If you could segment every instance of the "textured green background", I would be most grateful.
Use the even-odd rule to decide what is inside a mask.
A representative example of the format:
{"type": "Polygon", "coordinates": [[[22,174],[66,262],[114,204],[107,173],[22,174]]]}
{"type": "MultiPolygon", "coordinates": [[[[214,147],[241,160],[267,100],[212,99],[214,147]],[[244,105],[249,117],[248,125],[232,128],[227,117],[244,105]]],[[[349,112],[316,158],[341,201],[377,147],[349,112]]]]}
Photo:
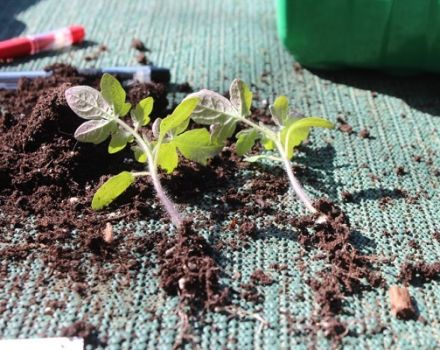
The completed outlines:
{"type": "MultiPolygon", "coordinates": [[[[275,93],[287,95],[296,108],[310,115],[322,115],[334,121],[341,114],[358,130],[367,126],[375,139],[367,140],[335,131],[314,131],[308,156],[301,155],[295,160],[322,175],[318,183],[305,188],[314,196],[326,195],[341,204],[358,232],[356,242],[363,251],[380,255],[397,257],[391,266],[381,267],[389,283],[395,283],[400,264],[414,251],[406,245],[412,238],[421,245],[420,254],[427,262],[439,261],[440,243],[432,239],[432,233],[439,230],[439,178],[432,174],[440,167],[439,150],[440,104],[438,93],[440,85],[434,77],[391,77],[378,74],[353,72],[318,73],[293,71],[293,58],[280,46],[276,32],[274,2],[264,0],[192,0],[120,1],[1,0],[0,23],[0,39],[19,34],[33,33],[74,23],[82,23],[87,29],[88,46],[67,52],[42,56],[3,66],[0,70],[37,69],[51,62],[63,61],[81,66],[122,65],[136,64],[130,42],[133,37],[140,37],[153,52],[148,55],[156,64],[171,67],[174,82],[187,81],[196,88],[206,87],[223,92],[235,76],[257,86],[260,91],[254,104],[259,105],[263,99],[272,100],[275,93]],[[407,190],[412,195],[427,191],[413,206],[398,198],[382,209],[379,205],[380,198],[397,187],[407,190]],[[93,62],[85,62],[84,56],[97,49],[93,42],[106,44],[109,50],[93,62]],[[345,189],[355,194],[355,203],[343,204],[340,195],[345,189]],[[402,177],[395,176],[394,167],[404,165],[409,173],[402,177]],[[433,160],[433,165],[411,161],[414,155],[433,160]],[[381,180],[374,182],[368,174],[375,173],[381,180]],[[359,167],[366,162],[371,170],[359,167]],[[385,238],[383,231],[393,233],[385,238]]],[[[100,337],[108,336],[108,349],[171,348],[177,334],[176,300],[165,296],[158,288],[154,270],[146,266],[123,293],[114,292],[119,278],[96,290],[91,300],[84,301],[61,282],[49,278],[47,287],[35,288],[35,280],[48,272],[37,259],[8,267],[19,281],[22,274],[29,273],[29,280],[21,284],[21,292],[10,292],[13,281],[1,281],[0,298],[8,300],[7,311],[0,316],[0,337],[10,338],[60,334],[60,329],[85,316],[98,327],[100,337]],[[43,306],[49,300],[65,297],[70,301],[65,309],[56,311],[53,316],[45,315],[43,306]]],[[[302,326],[300,320],[308,320],[316,308],[312,292],[304,282],[322,263],[310,259],[316,252],[299,257],[300,246],[296,241],[295,231],[287,226],[263,230],[263,238],[252,242],[250,248],[223,254],[223,263],[227,275],[232,276],[236,270],[242,273],[241,280],[224,282],[234,286],[247,282],[251,273],[257,268],[267,269],[274,262],[288,264],[289,270],[273,274],[276,284],[261,288],[266,301],[257,307],[241,302],[244,309],[259,314],[273,326],[260,330],[258,322],[251,319],[239,320],[216,314],[207,314],[196,330],[202,349],[305,348],[312,344],[324,349],[330,345],[321,335],[315,343],[310,335],[294,335],[302,326]],[[302,275],[297,266],[301,261],[310,266],[310,271],[302,275]],[[288,324],[289,317],[298,320],[288,324]]],[[[343,317],[360,337],[345,337],[343,344],[345,348],[434,349],[439,347],[440,285],[435,281],[418,288],[410,287],[421,314],[429,322],[399,321],[390,315],[386,290],[379,290],[346,300],[348,311],[343,317]],[[378,325],[385,325],[385,330],[377,333],[378,325]]],[[[303,213],[302,207],[286,193],[274,206],[295,216],[303,213]]],[[[140,234],[147,234],[160,224],[147,219],[135,225],[140,234]]],[[[239,182],[258,175],[258,169],[236,175],[239,182]]],[[[210,230],[209,235],[229,236],[233,233],[221,232],[220,224],[210,230]]],[[[208,214],[203,207],[187,209],[204,215],[208,214]]],[[[5,228],[2,235],[13,234],[5,228]]]]}

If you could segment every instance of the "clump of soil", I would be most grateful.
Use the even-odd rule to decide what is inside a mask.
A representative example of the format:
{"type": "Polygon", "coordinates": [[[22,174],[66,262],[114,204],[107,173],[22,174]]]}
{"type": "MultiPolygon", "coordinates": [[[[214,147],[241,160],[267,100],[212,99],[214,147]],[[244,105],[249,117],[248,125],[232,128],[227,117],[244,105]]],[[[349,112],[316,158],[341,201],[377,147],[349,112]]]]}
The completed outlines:
{"type": "MultiPolygon", "coordinates": [[[[117,214],[108,215],[115,207],[98,214],[89,209],[91,197],[95,190],[109,175],[126,169],[125,158],[131,158],[130,150],[114,155],[107,155],[106,146],[77,143],[73,136],[74,131],[83,121],[72,112],[65,101],[64,92],[69,86],[82,84],[97,87],[99,79],[80,75],[74,67],[58,64],[48,67],[54,74],[48,78],[20,80],[17,91],[0,90],[0,151],[2,155],[0,163],[0,211],[3,215],[0,219],[0,223],[5,233],[0,236],[0,241],[7,244],[11,242],[10,231],[24,226],[29,216],[33,216],[37,235],[25,229],[21,230],[20,243],[1,249],[2,261],[28,258],[37,254],[62,276],[69,274],[73,281],[81,281],[87,277],[86,264],[80,264],[82,257],[91,255],[90,260],[100,262],[96,265],[101,269],[101,262],[111,260],[115,263],[114,269],[128,271],[136,265],[133,261],[136,251],[144,252],[150,249],[154,237],[139,239],[130,233],[108,245],[102,238],[102,232],[107,222],[152,213],[147,204],[153,197],[151,188],[146,180],[138,182],[133,190],[117,203],[120,209],[117,214]],[[80,232],[74,236],[70,233],[76,229],[80,232]]],[[[166,113],[167,99],[165,86],[160,84],[137,84],[128,89],[128,99],[134,104],[146,96],[153,96],[156,102],[153,116],[162,116],[166,113]]],[[[97,275],[104,277],[110,274],[106,272],[97,275]]]]}
{"type": "Polygon", "coordinates": [[[219,282],[220,274],[220,269],[213,257],[214,253],[212,249],[205,239],[192,230],[191,226],[191,222],[187,222],[178,230],[177,234],[170,237],[165,237],[159,244],[157,248],[160,265],[160,286],[171,295],[179,295],[182,305],[189,306],[192,311],[196,311],[201,308],[209,310],[213,310],[217,307],[226,305],[229,301],[229,289],[221,287],[219,282]]]}
{"type": "Polygon", "coordinates": [[[258,290],[258,289],[254,283],[245,283],[240,285],[241,290],[240,291],[240,296],[247,301],[252,303],[259,304],[264,302],[265,298],[258,290]]]}
{"type": "Polygon", "coordinates": [[[148,52],[150,51],[141,40],[137,38],[133,38],[131,43],[131,47],[136,50],[142,52],[148,52]]]}
{"type": "Polygon", "coordinates": [[[319,306],[318,315],[321,320],[317,324],[318,329],[322,330],[326,336],[337,341],[348,333],[348,326],[337,317],[343,310],[344,301],[347,296],[361,293],[365,290],[384,286],[384,281],[380,273],[375,271],[371,263],[371,258],[364,255],[354,247],[351,241],[352,232],[348,220],[342,211],[330,201],[326,199],[320,199],[314,203],[314,207],[321,213],[326,215],[327,220],[321,223],[317,222],[317,216],[308,216],[293,220],[293,224],[299,229],[299,242],[306,248],[318,248],[324,252],[324,256],[328,263],[326,268],[316,274],[316,278],[312,278],[309,283],[315,293],[315,300],[319,306]]]}
{"type": "Polygon", "coordinates": [[[342,200],[345,202],[349,202],[353,201],[354,197],[353,199],[353,194],[347,191],[343,191],[341,194],[342,200]]]}
{"type": "Polygon", "coordinates": [[[371,138],[371,137],[370,133],[368,129],[365,128],[361,130],[358,134],[360,138],[367,139],[371,138]]]}
{"type": "Polygon", "coordinates": [[[405,285],[411,284],[412,285],[421,285],[428,282],[432,280],[436,280],[440,278],[440,262],[431,263],[431,264],[421,261],[417,262],[406,262],[402,264],[400,269],[399,278],[405,285]]]}
{"type": "Polygon", "coordinates": [[[397,166],[395,169],[395,171],[396,175],[401,176],[406,175],[407,173],[406,169],[402,166],[397,166]]]}
{"type": "Polygon", "coordinates": [[[150,61],[144,52],[139,52],[135,57],[136,61],[140,64],[143,65],[147,65],[151,63],[150,61]]]}
{"type": "Polygon", "coordinates": [[[270,276],[262,270],[261,269],[257,269],[259,270],[254,271],[250,277],[251,281],[252,281],[257,284],[260,284],[265,286],[270,285],[274,283],[274,281],[271,276],[270,276]]]}
{"type": "Polygon", "coordinates": [[[338,130],[340,130],[342,132],[350,134],[353,133],[353,127],[342,117],[338,117],[337,120],[338,124],[339,122],[338,130]]]}
{"type": "Polygon", "coordinates": [[[107,46],[103,44],[100,44],[95,50],[85,56],[84,57],[85,61],[90,61],[97,60],[100,56],[100,55],[108,50],[107,46]]]}

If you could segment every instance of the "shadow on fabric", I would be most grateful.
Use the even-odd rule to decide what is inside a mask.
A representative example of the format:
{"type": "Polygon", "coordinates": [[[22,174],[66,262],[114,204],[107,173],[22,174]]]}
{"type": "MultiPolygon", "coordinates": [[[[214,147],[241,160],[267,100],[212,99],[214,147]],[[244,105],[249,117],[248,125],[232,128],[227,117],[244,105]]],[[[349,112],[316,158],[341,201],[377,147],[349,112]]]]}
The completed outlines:
{"type": "Polygon", "coordinates": [[[436,74],[423,74],[407,76],[386,74],[382,72],[366,70],[341,70],[337,71],[311,70],[312,73],[323,79],[336,83],[391,96],[401,99],[406,102],[409,106],[422,112],[436,116],[440,116],[440,75],[436,74]]]}
{"type": "Polygon", "coordinates": [[[3,23],[0,27],[0,40],[4,40],[20,35],[26,28],[26,24],[16,18],[18,14],[24,11],[35,4],[41,0],[1,0],[0,23],[3,23]]]}

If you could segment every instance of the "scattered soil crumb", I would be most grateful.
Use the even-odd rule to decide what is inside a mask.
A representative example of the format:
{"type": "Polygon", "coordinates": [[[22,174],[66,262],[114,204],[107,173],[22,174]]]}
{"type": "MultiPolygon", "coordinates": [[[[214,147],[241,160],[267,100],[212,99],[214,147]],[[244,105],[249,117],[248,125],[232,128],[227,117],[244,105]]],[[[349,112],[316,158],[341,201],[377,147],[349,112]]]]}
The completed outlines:
{"type": "Polygon", "coordinates": [[[288,269],[288,266],[285,264],[273,263],[269,265],[269,268],[274,270],[278,272],[284,271],[288,269]]]}
{"type": "Polygon", "coordinates": [[[422,156],[418,155],[415,155],[413,158],[414,161],[418,163],[422,162],[423,159],[422,156]]]}
{"type": "Polygon", "coordinates": [[[100,44],[97,48],[85,56],[84,57],[85,60],[88,61],[92,61],[98,59],[100,55],[108,50],[107,46],[103,44],[100,44]]]}
{"type": "Polygon", "coordinates": [[[368,129],[365,128],[363,129],[359,132],[358,136],[363,139],[369,139],[371,137],[370,133],[368,129]]]}
{"type": "Polygon", "coordinates": [[[131,44],[131,46],[132,48],[141,52],[150,52],[150,51],[141,40],[137,38],[133,38],[131,44]]]}
{"type": "Polygon", "coordinates": [[[46,307],[52,309],[64,309],[66,305],[64,301],[58,300],[50,300],[46,303],[46,307]]]}
{"type": "Polygon", "coordinates": [[[399,276],[400,281],[401,281],[406,285],[410,284],[415,286],[422,285],[432,280],[438,280],[440,277],[440,262],[430,263],[420,261],[418,262],[406,262],[401,265],[399,276]]]}
{"type": "Polygon", "coordinates": [[[191,86],[189,82],[183,82],[185,83],[177,84],[176,88],[177,92],[186,93],[190,93],[194,91],[193,87],[191,86]]]}
{"type": "Polygon", "coordinates": [[[303,69],[302,65],[298,62],[294,62],[293,65],[294,71],[297,73],[303,73],[303,69]]]}
{"type": "Polygon", "coordinates": [[[250,302],[257,304],[264,302],[264,295],[263,295],[259,292],[257,287],[253,283],[249,283],[247,284],[241,284],[241,287],[240,296],[247,301],[250,302]]]}
{"type": "Polygon", "coordinates": [[[150,62],[145,53],[141,52],[135,56],[137,62],[142,65],[148,65],[150,62]]]}
{"type": "Polygon", "coordinates": [[[339,124],[338,129],[342,132],[349,133],[350,135],[353,131],[353,128],[344,118],[339,116],[338,118],[337,116],[337,121],[340,125],[339,124]]]}
{"type": "Polygon", "coordinates": [[[345,202],[349,202],[353,201],[353,196],[350,192],[346,191],[343,191],[341,194],[342,200],[345,202]]]}
{"type": "Polygon", "coordinates": [[[392,203],[392,198],[389,196],[386,196],[382,197],[379,201],[379,205],[382,209],[383,208],[388,205],[392,203]]]}
{"type": "Polygon", "coordinates": [[[373,182],[376,182],[380,180],[378,176],[372,173],[369,173],[368,175],[373,182]]]}
{"type": "Polygon", "coordinates": [[[395,168],[395,171],[396,175],[401,176],[406,175],[404,174],[408,174],[407,173],[404,167],[403,166],[399,166],[395,168]]]}
{"type": "Polygon", "coordinates": [[[254,271],[250,277],[251,281],[258,284],[265,285],[265,286],[270,285],[274,283],[274,281],[270,275],[266,274],[263,270],[259,269],[255,271],[254,271]]]}
{"type": "Polygon", "coordinates": [[[412,248],[417,250],[420,249],[420,245],[414,240],[410,240],[408,243],[408,246],[412,248]]]}
{"type": "Polygon", "coordinates": [[[247,237],[255,238],[256,236],[256,226],[254,222],[248,221],[240,225],[239,229],[239,233],[240,237],[246,238],[247,237]]]}
{"type": "Polygon", "coordinates": [[[406,287],[391,286],[389,290],[390,301],[391,309],[391,313],[398,318],[406,320],[411,319],[417,319],[417,312],[415,308],[408,290],[406,287]]]}
{"type": "Polygon", "coordinates": [[[433,238],[439,242],[440,242],[440,231],[436,231],[438,232],[435,232],[432,234],[433,238]]]}

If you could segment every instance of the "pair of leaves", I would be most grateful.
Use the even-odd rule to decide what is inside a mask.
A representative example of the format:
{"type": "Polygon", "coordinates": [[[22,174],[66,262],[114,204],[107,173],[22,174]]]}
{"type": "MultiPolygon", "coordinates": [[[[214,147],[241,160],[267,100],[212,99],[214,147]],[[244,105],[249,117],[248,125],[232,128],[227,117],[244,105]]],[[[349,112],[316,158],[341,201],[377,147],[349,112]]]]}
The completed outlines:
{"type": "Polygon", "coordinates": [[[66,100],[70,108],[79,116],[87,121],[79,126],[75,132],[74,137],[81,142],[88,142],[98,144],[104,141],[116,128],[114,120],[115,117],[114,110],[108,102],[103,97],[99,91],[88,86],[75,86],[66,90],[65,94],[66,100]]]}
{"type": "MultiPolygon", "coordinates": [[[[153,125],[153,134],[158,140],[153,142],[154,146],[154,152],[156,155],[156,161],[159,166],[169,174],[178,166],[179,160],[178,151],[187,159],[206,165],[208,159],[219,153],[223,146],[220,144],[212,143],[209,132],[203,128],[185,131],[188,126],[190,117],[199,102],[199,98],[188,98],[181,102],[175,109],[172,114],[162,120],[158,118],[153,125]]],[[[132,146],[135,158],[138,162],[145,163],[147,160],[147,156],[138,145],[132,146]]]]}
{"type": "MultiPolygon", "coordinates": [[[[101,92],[88,86],[78,86],[67,89],[65,94],[67,102],[70,107],[76,114],[84,119],[90,120],[80,125],[75,132],[74,137],[79,141],[97,144],[101,143],[111,136],[111,140],[108,147],[108,152],[112,154],[120,151],[125,148],[128,142],[132,142],[133,138],[127,131],[117,126],[116,118],[125,116],[130,110],[132,104],[125,102],[126,94],[118,80],[111,75],[106,73],[103,76],[100,83],[101,92]]],[[[149,116],[153,107],[153,99],[149,97],[140,102],[131,112],[131,116],[135,127],[143,126],[149,123],[150,119],[149,116]]]]}
{"type": "Polygon", "coordinates": [[[272,118],[279,128],[279,139],[283,147],[283,152],[290,160],[293,156],[295,147],[299,146],[309,135],[310,129],[313,127],[328,128],[333,128],[334,126],[331,122],[323,118],[315,117],[297,118],[289,115],[289,108],[287,96],[279,96],[270,107],[270,110],[272,118]]]}
{"type": "Polygon", "coordinates": [[[213,157],[219,153],[224,146],[211,142],[210,133],[204,127],[187,131],[174,137],[166,143],[161,144],[158,152],[158,163],[161,167],[161,168],[170,173],[178,166],[178,156],[177,149],[186,158],[201,164],[206,165],[208,159],[213,157]]]}
{"type": "Polygon", "coordinates": [[[292,159],[294,152],[294,148],[300,145],[307,138],[312,127],[329,128],[333,128],[334,126],[331,122],[325,119],[317,117],[305,117],[307,118],[296,119],[298,120],[293,119],[284,126],[280,131],[279,137],[284,149],[284,152],[288,159],[292,159]]]}
{"type": "Polygon", "coordinates": [[[205,89],[190,95],[186,98],[191,98],[196,97],[200,99],[200,102],[194,110],[191,117],[198,124],[211,126],[211,138],[213,142],[222,143],[234,134],[237,122],[239,118],[244,118],[250,115],[250,111],[252,99],[252,93],[246,84],[240,80],[235,79],[230,86],[230,100],[215,92],[205,89]]]}
{"type": "Polygon", "coordinates": [[[172,114],[161,121],[159,125],[159,142],[157,151],[157,162],[159,166],[167,172],[170,173],[177,167],[179,159],[177,149],[187,159],[206,165],[208,159],[220,152],[222,145],[212,143],[209,132],[203,128],[191,130],[184,132],[188,126],[190,117],[200,100],[194,97],[186,99],[176,107],[172,114]]]}

